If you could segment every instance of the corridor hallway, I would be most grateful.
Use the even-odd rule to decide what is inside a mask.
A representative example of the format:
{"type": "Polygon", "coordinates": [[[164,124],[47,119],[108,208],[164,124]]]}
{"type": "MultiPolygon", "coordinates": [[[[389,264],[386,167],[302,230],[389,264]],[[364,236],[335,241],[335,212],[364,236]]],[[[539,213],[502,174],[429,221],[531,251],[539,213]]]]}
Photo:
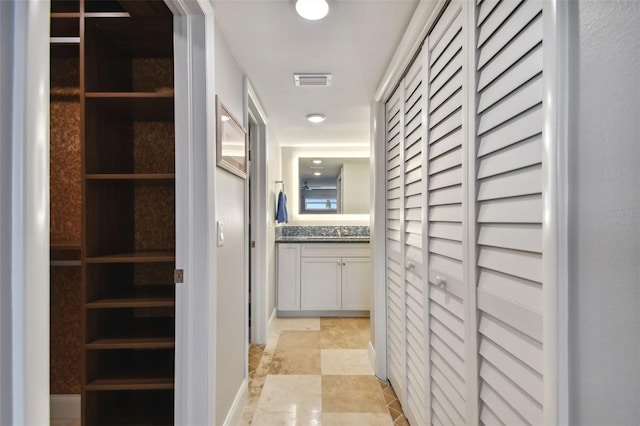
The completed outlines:
{"type": "Polygon", "coordinates": [[[367,349],[370,333],[370,323],[368,318],[276,318],[272,324],[267,344],[263,346],[251,345],[249,356],[249,396],[243,411],[240,425],[271,426],[284,425],[363,426],[381,426],[408,425],[393,389],[386,383],[380,381],[374,376],[367,349]]]}

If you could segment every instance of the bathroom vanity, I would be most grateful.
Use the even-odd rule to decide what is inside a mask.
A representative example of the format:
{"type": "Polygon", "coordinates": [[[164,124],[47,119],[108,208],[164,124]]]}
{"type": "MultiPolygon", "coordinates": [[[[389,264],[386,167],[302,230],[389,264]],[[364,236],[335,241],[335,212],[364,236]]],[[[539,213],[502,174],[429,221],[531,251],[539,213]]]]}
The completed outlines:
{"type": "Polygon", "coordinates": [[[307,236],[305,237],[283,237],[276,240],[277,248],[277,281],[276,298],[278,316],[369,316],[371,293],[371,280],[370,251],[368,237],[335,237],[307,236]]]}

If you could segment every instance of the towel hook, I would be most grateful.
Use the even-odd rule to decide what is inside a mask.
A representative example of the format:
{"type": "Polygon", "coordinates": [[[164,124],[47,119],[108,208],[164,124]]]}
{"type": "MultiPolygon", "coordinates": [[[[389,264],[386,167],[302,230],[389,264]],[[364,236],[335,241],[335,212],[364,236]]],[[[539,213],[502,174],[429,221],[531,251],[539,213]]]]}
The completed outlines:
{"type": "Polygon", "coordinates": [[[277,179],[276,184],[281,184],[282,186],[281,191],[284,191],[284,181],[282,180],[278,180],[277,179]]]}

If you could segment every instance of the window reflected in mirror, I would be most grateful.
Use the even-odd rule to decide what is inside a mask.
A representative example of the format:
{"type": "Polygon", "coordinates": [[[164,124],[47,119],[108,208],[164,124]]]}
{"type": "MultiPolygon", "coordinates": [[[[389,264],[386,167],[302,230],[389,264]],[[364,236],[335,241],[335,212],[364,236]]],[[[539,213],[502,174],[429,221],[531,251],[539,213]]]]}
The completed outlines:
{"type": "Polygon", "coordinates": [[[314,157],[306,158],[300,157],[298,166],[299,176],[300,214],[368,214],[370,210],[369,175],[369,158],[318,158],[314,157]]]}

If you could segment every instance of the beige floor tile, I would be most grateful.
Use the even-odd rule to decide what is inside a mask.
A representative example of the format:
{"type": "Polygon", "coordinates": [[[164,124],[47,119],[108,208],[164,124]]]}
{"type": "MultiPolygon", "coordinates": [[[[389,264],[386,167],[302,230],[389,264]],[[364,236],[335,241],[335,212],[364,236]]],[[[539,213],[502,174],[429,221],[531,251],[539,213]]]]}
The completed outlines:
{"type": "Polygon", "coordinates": [[[277,334],[283,331],[298,330],[320,330],[320,318],[275,318],[272,322],[270,327],[269,334],[277,334]]]}
{"type": "Polygon", "coordinates": [[[266,379],[256,408],[256,412],[260,410],[274,413],[275,412],[305,413],[320,412],[322,407],[321,388],[321,379],[319,375],[269,375],[266,379]]]}
{"type": "Polygon", "coordinates": [[[321,349],[321,370],[323,375],[374,375],[367,349],[321,349]]]}
{"type": "Polygon", "coordinates": [[[388,413],[322,413],[322,426],[393,426],[393,421],[388,413]]]}
{"type": "Polygon", "coordinates": [[[292,411],[280,412],[275,412],[266,410],[258,409],[255,414],[251,423],[252,426],[318,426],[322,425],[321,418],[322,413],[315,411],[310,412],[302,411],[290,412],[292,411]]]}
{"type": "Polygon", "coordinates": [[[370,338],[370,323],[369,318],[320,318],[321,349],[367,349],[370,338]]]}
{"type": "Polygon", "coordinates": [[[268,374],[321,374],[320,353],[320,331],[283,331],[280,335],[274,354],[270,362],[268,374]]]}
{"type": "Polygon", "coordinates": [[[324,412],[360,412],[387,413],[387,407],[382,395],[382,392],[378,383],[374,376],[358,376],[333,375],[329,376],[322,376],[322,407],[324,412]]]}

